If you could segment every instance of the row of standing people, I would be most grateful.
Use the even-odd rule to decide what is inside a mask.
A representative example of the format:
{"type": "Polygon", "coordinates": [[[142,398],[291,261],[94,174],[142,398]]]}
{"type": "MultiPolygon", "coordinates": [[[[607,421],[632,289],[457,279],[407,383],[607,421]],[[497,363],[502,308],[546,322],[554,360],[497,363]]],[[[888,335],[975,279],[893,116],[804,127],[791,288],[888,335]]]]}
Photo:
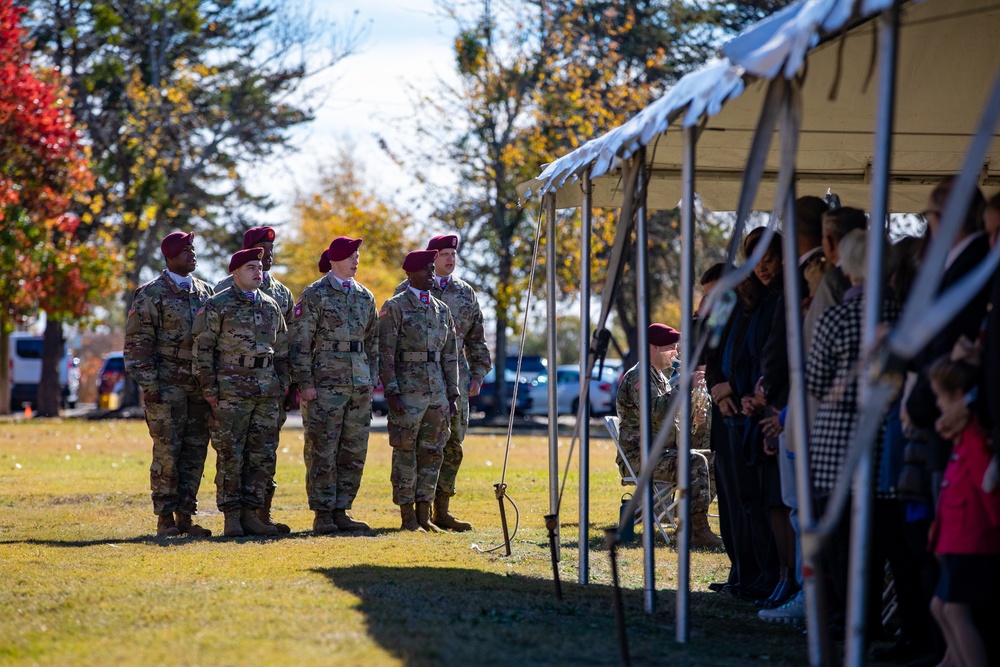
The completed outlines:
{"type": "MultiPolygon", "coordinates": [[[[781,289],[783,264],[780,243],[772,243],[752,277],[739,289],[741,306],[728,324],[721,350],[709,357],[707,373],[717,416],[726,427],[713,428],[722,531],[732,565],[729,581],[718,586],[765,607],[758,613],[762,620],[788,622],[805,620],[794,462],[796,451],[809,451],[810,486],[817,511],[823,513],[839,477],[863,409],[858,396],[866,271],[866,215],[857,208],[828,209],[824,200],[806,196],[797,201],[798,276],[802,295],[803,346],[806,353],[807,443],[795,443],[794,430],[783,430],[788,397],[785,311],[781,289]]],[[[870,572],[880,572],[887,559],[896,584],[901,633],[898,643],[877,652],[877,658],[915,659],[914,664],[987,664],[986,648],[972,621],[972,612],[996,607],[1000,496],[947,483],[958,468],[982,467],[992,455],[985,436],[970,435],[965,429],[996,423],[987,401],[979,400],[978,422],[970,417],[967,378],[978,376],[949,357],[958,340],[979,341],[987,356],[996,344],[989,335],[988,290],[982,289],[910,364],[906,393],[888,410],[877,449],[873,546],[867,556],[870,572]],[[929,474],[908,473],[902,465],[915,441],[926,443],[929,474]],[[915,502],[907,479],[935,479],[925,489],[937,502],[915,502]],[[933,640],[929,608],[948,642],[933,640]],[[968,504],[960,513],[949,511],[954,503],[968,504]],[[934,518],[933,540],[928,545],[928,530],[934,518]],[[977,444],[960,447],[963,438],[977,444]]],[[[997,231],[983,230],[984,200],[978,193],[948,257],[940,289],[947,289],[984,259],[997,231]]],[[[892,246],[880,320],[889,327],[895,323],[918,266],[923,240],[903,239],[892,246]]],[[[823,558],[829,577],[822,583],[835,626],[842,621],[847,598],[847,573],[850,520],[843,516],[823,558]]],[[[927,237],[933,237],[953,180],[943,181],[930,196],[927,237]]],[[[869,638],[881,635],[881,586],[869,586],[869,638]]],[[[748,257],[762,234],[755,229],[743,246],[748,257]]],[[[994,197],[984,215],[1000,217],[1000,202],[994,197]]],[[[718,276],[706,275],[707,287],[718,276]]]]}
{"type": "Polygon", "coordinates": [[[381,379],[390,408],[388,427],[393,454],[391,483],[404,530],[472,530],[450,513],[468,420],[468,396],[476,395],[491,364],[479,306],[471,285],[454,276],[459,242],[455,234],[433,237],[425,250],[410,252],[401,264],[408,277],[378,312],[371,292],[355,280],[363,240],[338,236],[323,253],[318,264],[321,275],[295,302],[290,291],[271,274],[275,233],[271,227],[256,227],[244,233],[242,250],[231,256],[227,278],[213,288],[193,275],[197,262],[193,233],[173,232],[160,242],[166,267],[160,276],[136,289],[126,323],[125,368],[143,390],[147,422],[153,444],[150,485],[158,536],[209,536],[211,531],[193,522],[209,441],[217,452],[216,503],[225,517],[225,536],[288,534],[291,528],[272,519],[278,439],[290,398],[300,392],[305,435],[306,493],[316,535],[369,529],[349,514],[359,490],[367,453],[373,391],[381,379]]]}

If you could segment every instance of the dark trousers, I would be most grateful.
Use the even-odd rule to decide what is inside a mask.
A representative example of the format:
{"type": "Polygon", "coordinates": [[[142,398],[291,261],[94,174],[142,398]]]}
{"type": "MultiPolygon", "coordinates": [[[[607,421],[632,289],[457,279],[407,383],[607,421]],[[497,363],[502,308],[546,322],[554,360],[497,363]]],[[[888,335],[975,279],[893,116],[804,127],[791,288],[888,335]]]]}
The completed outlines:
{"type": "Polygon", "coordinates": [[[729,445],[728,426],[724,423],[722,413],[713,405],[710,437],[711,441],[711,448],[715,453],[714,467],[715,483],[719,513],[720,534],[727,555],[731,564],[728,583],[737,584],[740,580],[738,549],[738,532],[742,525],[741,517],[742,513],[733,465],[732,451],[729,445]]]}
{"type": "Polygon", "coordinates": [[[744,426],[740,425],[728,425],[728,444],[732,465],[733,476],[737,489],[742,525],[734,532],[737,536],[736,550],[738,559],[740,582],[743,586],[772,587],[778,582],[778,565],[777,554],[764,501],[762,468],[760,464],[748,465],[743,453],[744,426]]]}
{"type": "Polygon", "coordinates": [[[930,592],[922,585],[921,568],[928,558],[932,559],[926,548],[926,522],[922,522],[922,528],[914,527],[914,542],[920,544],[919,550],[914,551],[908,539],[902,504],[898,500],[876,499],[874,504],[872,544],[874,548],[873,567],[869,569],[873,576],[872,587],[876,584],[874,577],[878,564],[888,559],[895,586],[902,639],[919,646],[931,647],[931,635],[933,623],[929,611],[930,592]]]}

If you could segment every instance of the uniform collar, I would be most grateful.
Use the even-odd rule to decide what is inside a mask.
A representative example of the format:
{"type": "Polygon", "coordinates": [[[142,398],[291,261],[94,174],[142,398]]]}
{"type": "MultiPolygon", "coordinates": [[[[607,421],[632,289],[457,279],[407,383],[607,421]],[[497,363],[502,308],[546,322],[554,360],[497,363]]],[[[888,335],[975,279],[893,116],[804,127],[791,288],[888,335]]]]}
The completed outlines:
{"type": "Polygon", "coordinates": [[[184,282],[188,283],[193,290],[194,283],[193,278],[190,274],[187,276],[182,276],[173,272],[168,269],[163,269],[169,278],[173,281],[175,285],[180,286],[181,283],[184,282]]]}
{"type": "Polygon", "coordinates": [[[353,279],[342,279],[331,272],[327,275],[331,275],[331,281],[334,286],[342,291],[344,291],[343,283],[347,282],[350,286],[350,289],[353,290],[355,286],[355,283],[353,279]]]}
{"type": "MultiPolygon", "coordinates": [[[[416,299],[418,303],[421,303],[421,305],[425,305],[420,301],[420,296],[421,292],[429,292],[429,290],[421,290],[416,288],[409,284],[408,289],[413,295],[416,299]]],[[[427,306],[429,307],[430,305],[428,302],[427,306]]]]}

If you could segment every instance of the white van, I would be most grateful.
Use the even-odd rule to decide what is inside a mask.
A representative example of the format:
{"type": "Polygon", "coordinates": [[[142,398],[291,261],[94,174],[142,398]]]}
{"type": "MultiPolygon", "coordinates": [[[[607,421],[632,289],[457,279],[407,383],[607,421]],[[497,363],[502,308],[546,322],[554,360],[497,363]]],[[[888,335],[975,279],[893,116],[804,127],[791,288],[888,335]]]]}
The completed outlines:
{"type": "MultiPolygon", "coordinates": [[[[12,332],[9,341],[9,373],[11,384],[11,409],[15,411],[22,409],[25,403],[31,403],[33,407],[37,407],[37,397],[42,368],[43,337],[26,332],[12,332]]],[[[78,399],[79,377],[78,360],[69,355],[68,342],[64,347],[58,366],[61,391],[61,403],[63,407],[75,408],[78,399]]]]}

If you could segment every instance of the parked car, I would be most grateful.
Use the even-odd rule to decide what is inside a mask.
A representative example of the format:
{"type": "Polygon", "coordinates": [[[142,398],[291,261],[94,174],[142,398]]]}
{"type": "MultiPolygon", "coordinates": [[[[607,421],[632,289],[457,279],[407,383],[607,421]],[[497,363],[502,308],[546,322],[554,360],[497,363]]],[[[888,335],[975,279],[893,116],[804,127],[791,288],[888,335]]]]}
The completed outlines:
{"type": "MultiPolygon", "coordinates": [[[[594,368],[594,375],[591,379],[589,392],[590,414],[595,415],[607,414],[614,411],[614,393],[618,376],[617,368],[606,367],[602,369],[594,368]]],[[[578,365],[559,365],[556,370],[557,414],[578,414],[580,391],[580,370],[578,365]]],[[[548,375],[540,375],[531,385],[532,405],[527,414],[547,415],[549,411],[548,404],[548,375]]]]}
{"type": "MultiPolygon", "coordinates": [[[[487,412],[492,410],[496,404],[495,395],[495,386],[496,378],[495,369],[491,369],[484,378],[482,386],[478,395],[470,398],[470,411],[477,412],[487,412]]],[[[531,385],[528,378],[522,375],[518,385],[517,402],[514,414],[525,414],[531,406],[531,385]]],[[[513,397],[516,376],[513,368],[508,368],[505,373],[507,399],[505,404],[509,406],[513,397]]]]}
{"type": "Polygon", "coordinates": [[[123,351],[110,352],[104,359],[97,380],[98,408],[116,411],[122,407],[125,396],[125,369],[123,351]]]}
{"type": "Polygon", "coordinates": [[[384,388],[381,379],[373,393],[371,406],[373,414],[377,415],[388,416],[388,404],[384,394],[384,388]]]}
{"type": "MultiPolygon", "coordinates": [[[[38,388],[41,380],[44,337],[26,332],[12,332],[9,339],[9,373],[11,385],[11,409],[16,411],[21,409],[26,402],[38,407],[38,388]]],[[[65,343],[58,365],[62,407],[75,408],[78,400],[79,380],[79,360],[71,356],[68,343],[65,343]]]]}
{"type": "MultiPolygon", "coordinates": [[[[539,375],[547,374],[547,359],[537,355],[525,355],[521,359],[520,375],[528,380],[529,382],[535,380],[539,375]]],[[[507,357],[506,366],[507,371],[516,372],[517,368],[518,359],[517,355],[511,355],[507,357]]]]}

